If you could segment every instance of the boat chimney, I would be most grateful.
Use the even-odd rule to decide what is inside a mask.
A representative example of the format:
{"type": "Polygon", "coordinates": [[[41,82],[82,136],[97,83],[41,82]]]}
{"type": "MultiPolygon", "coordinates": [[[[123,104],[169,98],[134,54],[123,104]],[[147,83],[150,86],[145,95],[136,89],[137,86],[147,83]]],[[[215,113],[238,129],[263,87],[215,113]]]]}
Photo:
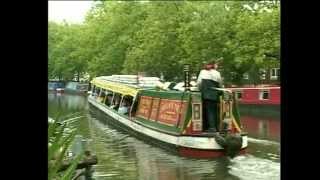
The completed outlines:
{"type": "Polygon", "coordinates": [[[184,64],[184,79],[185,91],[190,91],[190,64],[184,64]]]}

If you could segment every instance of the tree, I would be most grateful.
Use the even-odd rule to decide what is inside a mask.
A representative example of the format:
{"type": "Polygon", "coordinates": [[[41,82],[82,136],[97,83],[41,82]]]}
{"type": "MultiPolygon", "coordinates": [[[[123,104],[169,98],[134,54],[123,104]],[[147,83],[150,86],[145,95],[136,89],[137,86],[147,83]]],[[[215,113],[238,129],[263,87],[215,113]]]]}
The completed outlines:
{"type": "Polygon", "coordinates": [[[265,1],[213,1],[204,2],[180,1],[162,2],[156,1],[138,2],[97,1],[87,15],[84,24],[49,23],[49,60],[48,65],[49,77],[59,77],[65,80],[71,80],[75,74],[80,75],[88,71],[91,77],[115,74],[136,74],[140,72],[145,72],[149,75],[156,76],[164,75],[165,80],[182,80],[182,65],[186,63],[192,64],[194,74],[198,73],[204,62],[213,59],[219,60],[222,74],[226,83],[239,84],[243,83],[243,73],[249,73],[253,83],[259,83],[259,69],[279,65],[280,51],[280,30],[279,5],[278,1],[269,2],[265,1]]]}
{"type": "Polygon", "coordinates": [[[135,43],[131,43],[130,49],[128,50],[123,72],[126,73],[136,73],[140,71],[146,72],[150,75],[159,76],[163,74],[166,80],[171,80],[178,76],[182,76],[176,71],[181,68],[182,51],[178,41],[178,33],[175,29],[179,28],[179,23],[181,19],[178,8],[179,4],[171,3],[167,3],[153,2],[142,6],[146,6],[144,14],[145,19],[140,20],[141,26],[132,38],[135,43]]]}

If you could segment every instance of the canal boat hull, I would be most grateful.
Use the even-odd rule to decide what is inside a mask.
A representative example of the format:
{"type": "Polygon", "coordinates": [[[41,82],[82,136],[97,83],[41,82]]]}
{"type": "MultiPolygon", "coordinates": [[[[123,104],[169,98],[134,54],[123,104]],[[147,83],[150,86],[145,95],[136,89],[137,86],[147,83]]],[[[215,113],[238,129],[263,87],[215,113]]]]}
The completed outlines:
{"type": "Polygon", "coordinates": [[[241,114],[242,115],[256,116],[261,117],[266,117],[275,119],[279,119],[276,117],[280,117],[281,107],[280,105],[268,105],[270,104],[262,105],[261,105],[243,104],[239,105],[239,111],[241,114]]]}
{"type": "Polygon", "coordinates": [[[48,92],[58,92],[59,89],[64,89],[65,84],[62,82],[48,82],[48,92]]]}
{"type": "MultiPolygon", "coordinates": [[[[224,148],[219,145],[216,141],[212,133],[205,136],[196,136],[184,135],[165,133],[141,123],[134,118],[130,118],[124,115],[119,114],[114,110],[104,105],[91,96],[89,96],[88,99],[89,104],[94,107],[107,116],[106,123],[111,124],[133,135],[138,138],[172,152],[181,156],[197,158],[214,158],[218,157],[225,156],[225,152],[224,148]]],[[[248,144],[247,135],[242,133],[242,145],[241,149],[238,154],[244,154],[248,144]]]]}

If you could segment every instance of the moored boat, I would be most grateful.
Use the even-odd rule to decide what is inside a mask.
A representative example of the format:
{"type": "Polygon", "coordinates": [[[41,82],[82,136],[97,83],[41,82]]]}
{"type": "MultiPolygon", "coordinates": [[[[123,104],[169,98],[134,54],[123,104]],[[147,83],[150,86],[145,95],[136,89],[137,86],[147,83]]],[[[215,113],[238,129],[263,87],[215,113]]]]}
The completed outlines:
{"type": "Polygon", "coordinates": [[[65,82],[53,81],[49,81],[48,84],[48,92],[63,92],[65,84],[63,83],[65,82]]]}
{"type": "Polygon", "coordinates": [[[64,90],[66,93],[75,94],[87,95],[88,90],[88,86],[90,86],[86,83],[74,82],[68,82],[66,85],[66,86],[64,90]]]}
{"type": "Polygon", "coordinates": [[[240,104],[255,105],[276,105],[274,106],[280,105],[280,99],[281,89],[278,85],[277,87],[252,87],[232,88],[228,88],[234,92],[235,92],[236,96],[237,99],[240,104]]]}
{"type": "Polygon", "coordinates": [[[62,93],[64,92],[64,88],[58,88],[57,87],[56,92],[61,94],[62,93]]]}
{"type": "Polygon", "coordinates": [[[241,114],[252,115],[256,115],[260,116],[262,114],[271,117],[279,117],[280,115],[281,93],[281,87],[277,86],[264,86],[260,87],[250,87],[232,88],[228,88],[235,93],[235,96],[240,105],[239,108],[241,114]]]}
{"type": "Polygon", "coordinates": [[[216,92],[217,106],[218,132],[212,132],[206,130],[206,119],[203,115],[203,105],[200,91],[188,91],[166,90],[157,87],[160,83],[159,78],[153,77],[140,77],[133,75],[115,75],[111,76],[103,76],[94,78],[91,82],[91,92],[88,98],[88,103],[108,116],[107,120],[113,123],[139,138],[145,139],[149,142],[170,150],[182,156],[201,158],[212,158],[227,155],[232,157],[245,152],[248,144],[247,139],[247,133],[243,132],[237,108],[236,101],[231,91],[226,89],[218,88],[212,90],[216,92]]]}

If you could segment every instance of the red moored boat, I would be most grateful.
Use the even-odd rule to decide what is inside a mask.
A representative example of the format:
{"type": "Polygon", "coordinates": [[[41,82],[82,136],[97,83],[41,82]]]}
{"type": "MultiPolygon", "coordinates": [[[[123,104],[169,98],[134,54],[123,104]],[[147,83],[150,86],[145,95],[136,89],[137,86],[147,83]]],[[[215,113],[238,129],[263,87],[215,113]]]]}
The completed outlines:
{"type": "Polygon", "coordinates": [[[281,89],[278,85],[277,87],[253,87],[233,88],[227,88],[235,92],[237,98],[239,103],[242,104],[262,105],[280,105],[280,93],[281,89]]]}

